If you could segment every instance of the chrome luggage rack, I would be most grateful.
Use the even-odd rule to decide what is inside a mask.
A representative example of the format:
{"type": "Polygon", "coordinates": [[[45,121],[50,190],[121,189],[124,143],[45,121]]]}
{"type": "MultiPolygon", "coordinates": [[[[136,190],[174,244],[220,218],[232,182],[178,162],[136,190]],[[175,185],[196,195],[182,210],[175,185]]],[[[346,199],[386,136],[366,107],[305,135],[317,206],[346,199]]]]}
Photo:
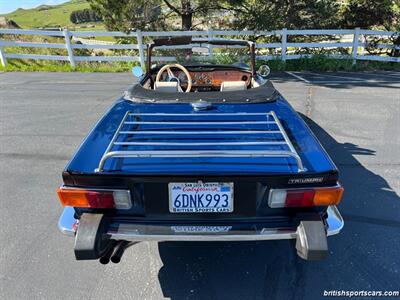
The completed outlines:
{"type": "Polygon", "coordinates": [[[103,155],[95,172],[103,172],[106,161],[111,158],[194,158],[241,157],[256,158],[254,157],[291,158],[296,162],[298,172],[305,171],[301,158],[295,149],[274,111],[263,113],[250,113],[246,112],[226,113],[137,113],[128,111],[123,118],[106,150],[103,155]]]}

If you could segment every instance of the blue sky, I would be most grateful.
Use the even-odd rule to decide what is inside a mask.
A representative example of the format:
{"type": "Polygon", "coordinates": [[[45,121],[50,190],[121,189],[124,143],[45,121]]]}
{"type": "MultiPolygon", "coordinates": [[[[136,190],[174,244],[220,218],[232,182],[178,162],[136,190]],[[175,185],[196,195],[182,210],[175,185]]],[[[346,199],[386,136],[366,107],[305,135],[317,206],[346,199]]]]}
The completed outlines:
{"type": "Polygon", "coordinates": [[[8,13],[13,11],[19,8],[33,8],[43,4],[53,5],[58,4],[69,1],[67,0],[0,0],[0,14],[8,13]]]}

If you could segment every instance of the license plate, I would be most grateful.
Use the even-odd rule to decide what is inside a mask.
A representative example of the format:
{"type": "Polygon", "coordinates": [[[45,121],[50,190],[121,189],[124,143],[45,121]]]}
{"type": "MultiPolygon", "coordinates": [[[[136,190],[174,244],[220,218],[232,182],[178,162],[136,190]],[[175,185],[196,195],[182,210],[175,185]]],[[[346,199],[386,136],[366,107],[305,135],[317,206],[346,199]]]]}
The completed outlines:
{"type": "Polygon", "coordinates": [[[169,183],[169,209],[171,213],[226,213],[233,212],[233,183],[207,183],[200,182],[196,183],[169,183]]]}
{"type": "Polygon", "coordinates": [[[171,226],[171,228],[174,232],[179,233],[222,233],[230,231],[232,228],[232,226],[171,226]]]}

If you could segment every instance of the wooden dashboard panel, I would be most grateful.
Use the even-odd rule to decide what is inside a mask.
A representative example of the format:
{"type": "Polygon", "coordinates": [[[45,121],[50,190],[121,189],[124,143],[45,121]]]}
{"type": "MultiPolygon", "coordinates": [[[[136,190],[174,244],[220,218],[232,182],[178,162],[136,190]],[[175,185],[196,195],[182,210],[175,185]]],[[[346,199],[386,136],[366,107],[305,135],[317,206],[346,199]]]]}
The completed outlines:
{"type": "MultiPolygon", "coordinates": [[[[246,85],[250,85],[251,75],[249,72],[231,70],[227,71],[219,70],[204,72],[205,71],[197,72],[189,72],[192,80],[193,87],[211,87],[217,90],[221,85],[223,81],[246,81],[246,85]]],[[[180,79],[182,87],[185,87],[187,84],[187,79],[185,73],[177,70],[173,72],[176,77],[180,79]]],[[[166,80],[167,76],[166,72],[162,75],[162,80],[166,80]]]]}
{"type": "MultiPolygon", "coordinates": [[[[203,86],[216,87],[216,88],[220,87],[223,81],[246,81],[246,85],[250,85],[251,75],[250,73],[242,71],[236,71],[228,70],[230,71],[219,70],[214,71],[204,72],[189,72],[192,78],[193,86],[203,86]]],[[[186,85],[187,81],[186,75],[180,71],[175,71],[174,73],[181,81],[182,85],[186,85]]]]}
{"type": "Polygon", "coordinates": [[[245,72],[237,71],[213,71],[215,72],[211,72],[212,76],[212,82],[213,86],[221,86],[222,82],[225,81],[245,81],[248,86],[250,82],[250,74],[245,72]]]}

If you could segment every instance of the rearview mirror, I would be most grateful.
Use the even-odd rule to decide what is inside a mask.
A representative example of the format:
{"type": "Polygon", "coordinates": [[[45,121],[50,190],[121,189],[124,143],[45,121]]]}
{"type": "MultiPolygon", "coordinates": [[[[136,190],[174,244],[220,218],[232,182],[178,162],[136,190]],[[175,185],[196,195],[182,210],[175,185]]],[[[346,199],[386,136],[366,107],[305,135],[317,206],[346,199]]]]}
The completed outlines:
{"type": "Polygon", "coordinates": [[[258,72],[261,76],[265,78],[266,77],[270,74],[270,69],[268,65],[261,65],[258,70],[258,72]]]}
{"type": "Polygon", "coordinates": [[[140,78],[144,73],[141,67],[140,66],[136,66],[132,68],[132,72],[135,77],[140,78]]]}
{"type": "Polygon", "coordinates": [[[209,51],[209,48],[204,46],[196,46],[192,47],[192,53],[199,55],[208,55],[209,51]]]}

